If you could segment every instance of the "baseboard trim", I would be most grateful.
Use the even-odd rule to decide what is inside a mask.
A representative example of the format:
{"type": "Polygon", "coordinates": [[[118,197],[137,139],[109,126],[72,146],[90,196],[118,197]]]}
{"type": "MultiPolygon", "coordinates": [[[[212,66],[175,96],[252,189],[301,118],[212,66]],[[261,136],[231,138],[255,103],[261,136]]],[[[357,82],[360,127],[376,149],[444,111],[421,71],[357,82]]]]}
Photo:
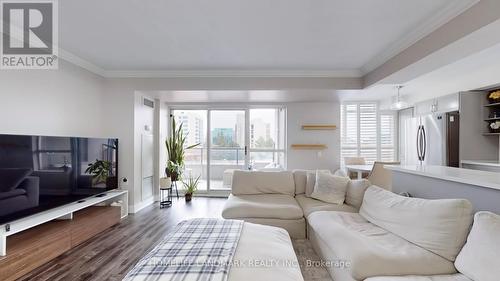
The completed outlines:
{"type": "Polygon", "coordinates": [[[152,205],[155,201],[155,200],[154,196],[151,197],[141,202],[134,205],[130,205],[129,208],[129,213],[136,213],[140,211],[148,206],[152,205]]]}

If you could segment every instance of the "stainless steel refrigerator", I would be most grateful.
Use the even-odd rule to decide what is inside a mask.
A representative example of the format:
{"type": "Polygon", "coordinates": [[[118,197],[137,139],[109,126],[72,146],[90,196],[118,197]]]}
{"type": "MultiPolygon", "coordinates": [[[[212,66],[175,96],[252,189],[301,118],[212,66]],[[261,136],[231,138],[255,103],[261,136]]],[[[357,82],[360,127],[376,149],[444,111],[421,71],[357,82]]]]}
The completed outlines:
{"type": "Polygon", "coordinates": [[[400,121],[400,160],[403,165],[413,165],[417,164],[430,165],[447,165],[446,156],[447,151],[446,146],[447,142],[446,125],[446,113],[442,114],[431,114],[415,117],[402,118],[400,121]]]}

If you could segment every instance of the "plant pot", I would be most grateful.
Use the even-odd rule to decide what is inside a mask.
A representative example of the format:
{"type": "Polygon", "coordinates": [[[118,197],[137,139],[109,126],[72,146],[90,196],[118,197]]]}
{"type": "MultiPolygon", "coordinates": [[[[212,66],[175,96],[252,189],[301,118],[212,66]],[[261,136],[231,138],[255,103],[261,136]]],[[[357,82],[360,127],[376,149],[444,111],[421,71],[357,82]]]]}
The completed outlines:
{"type": "Polygon", "coordinates": [[[160,179],[160,187],[162,188],[166,188],[170,187],[172,182],[170,178],[171,177],[163,177],[161,178],[160,179]]]}
{"type": "Polygon", "coordinates": [[[177,172],[170,172],[167,168],[165,171],[167,176],[170,177],[171,181],[178,181],[178,178],[179,176],[177,172]]]}
{"type": "Polygon", "coordinates": [[[185,200],[186,202],[190,202],[192,199],[192,194],[190,193],[186,193],[185,196],[185,200]]]}

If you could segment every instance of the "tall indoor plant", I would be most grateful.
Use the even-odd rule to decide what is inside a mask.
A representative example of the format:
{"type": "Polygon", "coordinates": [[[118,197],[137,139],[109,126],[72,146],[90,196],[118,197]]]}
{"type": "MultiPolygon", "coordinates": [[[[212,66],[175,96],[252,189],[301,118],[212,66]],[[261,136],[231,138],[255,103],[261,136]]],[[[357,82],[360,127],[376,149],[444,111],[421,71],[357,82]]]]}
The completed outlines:
{"type": "Polygon", "coordinates": [[[175,118],[172,114],[171,117],[171,132],[170,136],[166,139],[166,146],[168,154],[168,160],[167,164],[166,171],[167,176],[171,178],[172,181],[177,181],[182,172],[184,168],[184,164],[185,150],[193,148],[201,144],[199,143],[192,145],[186,146],[186,136],[181,128],[183,127],[182,122],[178,127],[176,123],[175,118]]]}

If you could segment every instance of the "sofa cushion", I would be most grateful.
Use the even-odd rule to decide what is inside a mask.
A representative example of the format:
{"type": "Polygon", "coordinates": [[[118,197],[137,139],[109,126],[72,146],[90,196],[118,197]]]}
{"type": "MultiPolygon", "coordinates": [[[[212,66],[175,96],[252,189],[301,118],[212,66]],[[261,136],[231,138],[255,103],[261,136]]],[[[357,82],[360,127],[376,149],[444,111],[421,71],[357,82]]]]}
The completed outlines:
{"type": "Polygon", "coordinates": [[[16,189],[23,180],[32,173],[32,169],[16,168],[10,168],[8,169],[0,169],[0,192],[7,192],[16,189]]]}
{"type": "Polygon", "coordinates": [[[4,192],[0,192],[0,200],[5,199],[22,195],[24,195],[26,194],[26,190],[21,188],[17,188],[15,189],[10,191],[4,192]]]}
{"type": "Polygon", "coordinates": [[[231,194],[227,200],[223,209],[222,214],[223,218],[229,219],[234,218],[266,218],[289,219],[298,219],[303,218],[303,212],[294,197],[286,195],[275,194],[255,195],[235,195],[231,194]]]}
{"type": "Polygon", "coordinates": [[[357,209],[349,205],[345,204],[341,205],[328,203],[308,197],[303,194],[301,195],[297,195],[295,198],[302,209],[305,217],[307,218],[309,214],[313,212],[322,211],[328,211],[351,212],[357,212],[357,209]]]}
{"type": "Polygon", "coordinates": [[[346,194],[345,203],[350,205],[358,209],[360,208],[363,200],[364,194],[367,188],[371,185],[369,181],[365,179],[356,179],[354,180],[350,180],[349,185],[348,185],[346,194]]]}
{"type": "Polygon", "coordinates": [[[449,199],[431,200],[416,198],[410,198],[401,196],[376,186],[371,186],[366,190],[360,211],[360,215],[372,223],[393,233],[415,244],[441,256],[451,261],[455,260],[458,253],[464,244],[472,221],[472,207],[470,201],[463,199],[449,199]]]}
{"type": "Polygon", "coordinates": [[[294,170],[292,171],[293,175],[295,184],[295,193],[296,195],[305,193],[306,184],[307,176],[307,170],[294,170]]]}
{"type": "Polygon", "coordinates": [[[459,254],[455,263],[456,268],[465,275],[474,280],[487,281],[500,280],[500,262],[499,258],[500,248],[500,216],[489,212],[478,212],[474,217],[474,222],[472,228],[465,245],[459,254]]]}
{"type": "Polygon", "coordinates": [[[283,194],[293,196],[295,195],[295,184],[293,175],[290,171],[276,172],[269,172],[249,171],[235,170],[233,174],[232,183],[232,194],[237,195],[275,194],[283,194]]]}
{"type": "Polygon", "coordinates": [[[345,201],[346,191],[350,180],[349,178],[336,176],[328,172],[316,171],[316,179],[314,189],[311,195],[312,198],[323,201],[329,203],[342,205],[345,201]]]}
{"type": "Polygon", "coordinates": [[[421,274],[421,275],[450,274],[456,272],[453,263],[394,234],[369,222],[357,213],[337,212],[320,211],[311,213],[308,217],[309,227],[334,256],[326,258],[333,261],[345,261],[350,263],[348,267],[334,270],[349,270],[348,274],[355,280],[363,280],[367,277],[421,274]]]}
{"type": "Polygon", "coordinates": [[[473,281],[464,275],[459,273],[455,274],[444,275],[422,276],[417,275],[399,276],[385,276],[368,278],[363,281],[473,281]]]}

